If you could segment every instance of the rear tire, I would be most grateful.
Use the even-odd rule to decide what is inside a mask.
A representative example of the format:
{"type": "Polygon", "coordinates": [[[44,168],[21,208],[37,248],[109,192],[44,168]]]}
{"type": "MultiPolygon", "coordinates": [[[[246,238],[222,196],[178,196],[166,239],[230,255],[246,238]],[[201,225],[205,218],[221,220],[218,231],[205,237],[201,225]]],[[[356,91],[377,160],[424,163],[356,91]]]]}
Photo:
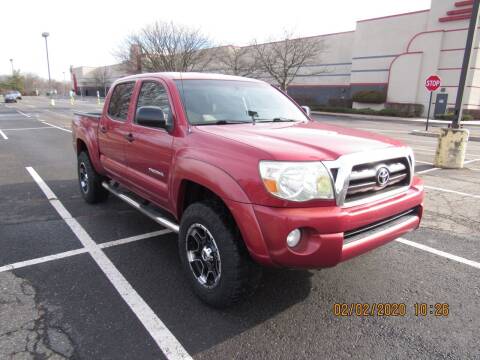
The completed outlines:
{"type": "Polygon", "coordinates": [[[101,202],[105,201],[109,197],[109,193],[101,184],[104,178],[96,172],[91,163],[87,152],[83,151],[78,156],[78,163],[77,167],[80,192],[84,200],[88,203],[92,204],[101,202]]]}
{"type": "Polygon", "coordinates": [[[261,279],[261,267],[251,259],[241,237],[240,233],[232,217],[223,204],[208,201],[195,203],[189,206],[183,214],[180,226],[179,243],[179,252],[183,268],[197,296],[208,305],[218,308],[225,308],[244,299],[255,291],[261,279]]]}

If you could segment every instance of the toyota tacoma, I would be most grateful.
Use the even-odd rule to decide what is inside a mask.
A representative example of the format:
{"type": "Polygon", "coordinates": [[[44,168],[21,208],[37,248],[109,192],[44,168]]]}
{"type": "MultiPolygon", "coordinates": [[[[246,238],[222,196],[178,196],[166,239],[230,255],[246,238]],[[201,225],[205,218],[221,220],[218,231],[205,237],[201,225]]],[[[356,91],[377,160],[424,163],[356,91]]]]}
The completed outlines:
{"type": "Polygon", "coordinates": [[[308,108],[299,106],[282,91],[262,81],[233,76],[199,73],[152,73],[126,77],[113,84],[101,113],[76,113],[73,122],[73,144],[78,160],[79,190],[87,203],[106,201],[109,194],[115,195],[165,227],[179,234],[178,245],[181,264],[196,294],[208,304],[217,307],[226,307],[250,295],[259,282],[263,266],[294,268],[321,268],[330,267],[380,246],[418,228],[422,217],[424,192],[422,181],[414,175],[414,155],[411,149],[400,142],[377,134],[325,124],[311,119],[308,108]]]}

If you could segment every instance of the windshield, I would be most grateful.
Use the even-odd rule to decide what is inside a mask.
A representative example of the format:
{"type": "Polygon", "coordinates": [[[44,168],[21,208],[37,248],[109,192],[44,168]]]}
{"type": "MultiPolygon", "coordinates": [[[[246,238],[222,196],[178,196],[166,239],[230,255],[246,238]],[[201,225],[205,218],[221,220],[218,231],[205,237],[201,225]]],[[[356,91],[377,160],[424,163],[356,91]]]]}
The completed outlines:
{"type": "Polygon", "coordinates": [[[182,80],[176,80],[177,87],[182,99],[189,122],[193,125],[203,125],[225,123],[275,121],[303,121],[308,120],[303,112],[288,98],[268,84],[244,81],[218,80],[182,80]]]}

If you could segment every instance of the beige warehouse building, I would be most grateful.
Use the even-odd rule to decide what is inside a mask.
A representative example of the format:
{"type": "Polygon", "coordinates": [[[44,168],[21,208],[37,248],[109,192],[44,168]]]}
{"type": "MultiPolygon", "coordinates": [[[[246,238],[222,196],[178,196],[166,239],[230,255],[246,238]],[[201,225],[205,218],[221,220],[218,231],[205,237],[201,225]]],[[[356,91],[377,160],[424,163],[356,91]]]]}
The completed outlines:
{"type": "MultiPolygon", "coordinates": [[[[317,105],[327,106],[344,102],[348,103],[357,92],[364,90],[373,90],[385,94],[385,103],[392,104],[422,104],[424,116],[428,107],[429,95],[424,86],[425,80],[429,75],[436,74],[442,79],[442,87],[434,96],[434,114],[443,113],[454,106],[465,47],[468,26],[472,10],[472,1],[432,0],[430,9],[414,12],[358,21],[355,30],[341,33],[323,35],[312,37],[324,43],[324,51],[302,68],[288,89],[289,94],[301,102],[317,105]]],[[[465,108],[480,115],[480,60],[477,54],[475,50],[464,99],[465,108]]],[[[78,86],[84,94],[94,95],[99,82],[93,75],[97,68],[77,67],[71,70],[75,75],[78,86]]],[[[120,64],[108,67],[107,78],[108,84],[127,73],[120,64]]],[[[353,103],[354,107],[384,108],[385,104],[368,104],[353,103]]],[[[210,70],[222,71],[216,67],[210,70]]]]}

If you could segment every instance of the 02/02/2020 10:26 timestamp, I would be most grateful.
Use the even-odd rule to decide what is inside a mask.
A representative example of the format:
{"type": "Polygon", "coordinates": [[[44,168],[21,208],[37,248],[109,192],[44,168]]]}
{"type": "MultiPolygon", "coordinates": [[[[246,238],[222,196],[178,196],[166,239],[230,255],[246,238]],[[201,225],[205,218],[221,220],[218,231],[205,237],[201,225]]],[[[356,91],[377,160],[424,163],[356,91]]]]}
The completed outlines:
{"type": "MultiPolygon", "coordinates": [[[[353,316],[360,317],[376,316],[383,317],[402,317],[407,315],[407,305],[404,303],[334,303],[332,310],[334,315],[340,317],[349,317],[353,316]]],[[[442,317],[449,317],[449,303],[437,303],[433,304],[423,303],[415,303],[413,306],[413,314],[418,317],[425,317],[429,316],[442,317]]]]}

